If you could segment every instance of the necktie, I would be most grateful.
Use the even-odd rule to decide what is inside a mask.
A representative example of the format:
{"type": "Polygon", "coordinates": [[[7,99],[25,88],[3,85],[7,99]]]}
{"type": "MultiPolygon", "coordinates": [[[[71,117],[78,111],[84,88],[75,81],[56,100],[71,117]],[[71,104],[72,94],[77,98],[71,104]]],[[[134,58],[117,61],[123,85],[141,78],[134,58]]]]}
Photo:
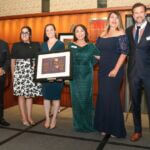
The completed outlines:
{"type": "Polygon", "coordinates": [[[135,43],[137,46],[139,37],[139,32],[140,26],[137,26],[136,32],[135,35],[135,43]]]}

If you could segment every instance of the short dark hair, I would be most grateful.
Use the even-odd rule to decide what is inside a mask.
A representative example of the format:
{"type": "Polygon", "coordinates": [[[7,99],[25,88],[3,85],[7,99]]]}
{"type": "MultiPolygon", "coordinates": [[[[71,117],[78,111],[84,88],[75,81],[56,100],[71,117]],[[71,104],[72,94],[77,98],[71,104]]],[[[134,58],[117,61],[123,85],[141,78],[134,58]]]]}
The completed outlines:
{"type": "MultiPolygon", "coordinates": [[[[48,26],[52,26],[55,32],[56,30],[56,28],[54,24],[47,24],[46,26],[45,24],[44,31],[44,37],[43,38],[44,42],[47,42],[49,39],[46,34],[46,29],[48,26]]],[[[57,35],[54,36],[57,37],[57,35]]]]}
{"type": "Polygon", "coordinates": [[[146,13],[147,9],[146,6],[142,3],[135,3],[132,7],[132,12],[133,14],[134,9],[138,7],[143,7],[146,13]]]}
{"type": "Polygon", "coordinates": [[[20,41],[22,41],[21,36],[22,31],[23,29],[27,29],[28,30],[30,35],[29,37],[30,43],[31,41],[32,31],[31,27],[27,26],[23,26],[21,29],[20,36],[20,41]]]}
{"type": "Polygon", "coordinates": [[[87,28],[82,24],[79,24],[75,25],[75,27],[73,29],[74,41],[77,41],[78,40],[75,34],[75,32],[77,28],[77,27],[81,27],[85,32],[85,39],[84,37],[85,42],[89,42],[87,28]]]}

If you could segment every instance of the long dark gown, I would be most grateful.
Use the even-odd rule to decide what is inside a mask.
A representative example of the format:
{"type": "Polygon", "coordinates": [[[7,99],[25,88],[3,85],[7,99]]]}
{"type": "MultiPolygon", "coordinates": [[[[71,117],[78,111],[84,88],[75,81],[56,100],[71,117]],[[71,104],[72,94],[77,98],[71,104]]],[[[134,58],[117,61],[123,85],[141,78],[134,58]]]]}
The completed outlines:
{"type": "Polygon", "coordinates": [[[72,53],[73,59],[72,68],[73,66],[73,81],[72,79],[70,83],[71,95],[72,102],[73,120],[73,124],[74,128],[76,131],[85,132],[89,132],[94,131],[93,120],[94,122],[94,114],[93,99],[92,94],[93,96],[93,65],[95,62],[94,55],[100,55],[100,53],[99,51],[94,44],[90,43],[85,46],[81,47],[73,43],[70,43],[69,46],[68,46],[72,53]]]}
{"type": "MultiPolygon", "coordinates": [[[[44,99],[49,100],[60,100],[62,88],[63,88],[63,82],[59,82],[55,81],[53,82],[46,82],[42,84],[42,94],[44,98],[44,99]]],[[[42,52],[49,52],[49,51],[51,52],[64,51],[64,43],[58,40],[50,50],[49,50],[47,42],[44,42],[42,45],[42,52]]]]}
{"type": "Polygon", "coordinates": [[[101,52],[101,56],[99,64],[99,84],[98,95],[95,114],[94,125],[95,129],[99,131],[100,132],[105,132],[105,133],[113,135],[119,138],[122,138],[126,136],[126,130],[125,130],[123,114],[121,106],[120,95],[120,88],[121,82],[123,78],[124,72],[124,66],[122,66],[118,72],[116,78],[108,77],[108,75],[110,72],[115,66],[121,53],[126,54],[128,53],[127,39],[126,35],[122,35],[120,36],[115,37],[103,38],[99,37],[97,40],[96,45],[101,52]]]}

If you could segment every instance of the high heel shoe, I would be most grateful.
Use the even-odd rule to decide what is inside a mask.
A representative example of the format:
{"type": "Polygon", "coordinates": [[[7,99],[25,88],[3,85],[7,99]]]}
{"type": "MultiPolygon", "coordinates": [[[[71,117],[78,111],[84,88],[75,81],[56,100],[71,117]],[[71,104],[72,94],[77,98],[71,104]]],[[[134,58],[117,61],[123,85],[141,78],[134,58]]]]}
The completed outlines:
{"type": "Polygon", "coordinates": [[[105,132],[101,132],[101,135],[104,136],[107,134],[105,132]]]}
{"type": "Polygon", "coordinates": [[[56,128],[56,121],[53,121],[55,122],[50,124],[50,129],[52,129],[56,128]]]}
{"type": "Polygon", "coordinates": [[[56,127],[56,125],[50,125],[49,129],[50,128],[51,129],[55,129],[56,127]]]}
{"type": "Polygon", "coordinates": [[[35,125],[35,122],[34,121],[29,121],[30,125],[33,125],[31,126],[35,125]]]}
{"type": "Polygon", "coordinates": [[[48,121],[48,124],[45,120],[44,127],[48,129],[49,127],[50,129],[50,121],[48,121]]]}
{"type": "Polygon", "coordinates": [[[25,126],[29,127],[30,125],[30,123],[26,121],[24,121],[21,123],[25,126]]]}
{"type": "Polygon", "coordinates": [[[111,136],[112,138],[116,138],[116,136],[112,135],[111,136]]]}

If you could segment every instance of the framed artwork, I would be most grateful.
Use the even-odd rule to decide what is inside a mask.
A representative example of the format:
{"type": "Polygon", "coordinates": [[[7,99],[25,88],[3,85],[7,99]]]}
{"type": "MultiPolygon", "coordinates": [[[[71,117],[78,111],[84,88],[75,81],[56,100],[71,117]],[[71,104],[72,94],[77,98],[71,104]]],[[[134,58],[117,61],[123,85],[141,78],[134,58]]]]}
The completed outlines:
{"type": "Polygon", "coordinates": [[[59,33],[58,35],[58,39],[64,43],[65,47],[65,49],[68,49],[68,43],[73,41],[74,37],[75,36],[71,33],[59,33]]]}
{"type": "Polygon", "coordinates": [[[68,50],[64,51],[66,52],[59,52],[49,53],[39,54],[37,57],[36,68],[35,79],[38,81],[42,81],[62,79],[70,79],[71,77],[71,52],[68,50]]]}

